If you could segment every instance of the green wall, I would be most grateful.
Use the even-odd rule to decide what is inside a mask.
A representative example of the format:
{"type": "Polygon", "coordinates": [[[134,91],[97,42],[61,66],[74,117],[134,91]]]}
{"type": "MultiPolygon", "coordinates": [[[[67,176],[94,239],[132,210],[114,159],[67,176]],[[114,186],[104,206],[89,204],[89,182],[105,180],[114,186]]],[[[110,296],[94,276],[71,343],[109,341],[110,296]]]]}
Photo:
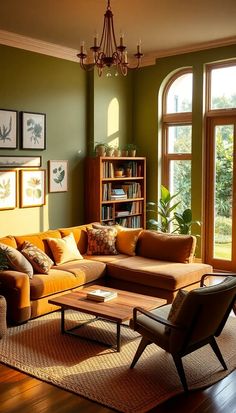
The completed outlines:
{"type": "Polygon", "coordinates": [[[131,72],[125,77],[121,75],[117,76],[116,77],[113,71],[111,77],[106,77],[106,71],[100,78],[96,71],[90,73],[88,89],[89,103],[88,101],[89,113],[88,137],[90,144],[90,149],[93,148],[93,143],[104,142],[111,145],[118,145],[123,148],[127,142],[132,142],[134,139],[132,131],[133,131],[133,77],[131,72]]]}
{"type": "Polygon", "coordinates": [[[160,167],[161,155],[161,99],[163,88],[169,78],[176,70],[187,67],[192,67],[193,71],[193,123],[192,146],[192,207],[194,219],[198,220],[202,220],[203,207],[202,202],[203,187],[204,183],[203,171],[204,123],[204,109],[203,104],[204,98],[204,76],[206,63],[215,62],[236,57],[236,45],[229,46],[163,58],[157,60],[155,65],[143,68],[135,72],[134,87],[134,135],[137,143],[143,155],[147,157],[147,200],[157,200],[161,181],[160,167]]]}
{"type": "MultiPolygon", "coordinates": [[[[89,145],[99,141],[111,142],[115,140],[122,146],[126,143],[133,140],[132,130],[133,126],[132,107],[133,101],[132,96],[133,90],[132,75],[115,77],[113,72],[112,78],[103,75],[100,79],[95,71],[86,73],[76,63],[14,48],[0,45],[0,76],[1,82],[0,107],[4,109],[13,109],[19,111],[28,111],[46,113],[47,119],[47,146],[45,151],[21,150],[0,150],[0,155],[42,155],[42,168],[47,168],[48,160],[68,160],[69,169],[68,174],[68,192],[62,193],[47,193],[45,207],[19,208],[19,198],[17,208],[13,210],[0,211],[0,236],[11,234],[21,234],[80,224],[84,222],[84,161],[89,145]],[[109,111],[109,104],[116,99],[115,111],[109,111]]],[[[18,195],[19,193],[19,175],[18,177],[18,195]]]]}
{"type": "Polygon", "coordinates": [[[0,91],[0,107],[4,109],[13,109],[19,111],[46,112],[47,122],[47,146],[45,151],[27,150],[0,150],[0,155],[41,155],[43,160],[42,167],[47,168],[47,160],[68,160],[69,169],[68,178],[68,192],[62,193],[47,193],[46,205],[42,207],[26,208],[17,208],[13,210],[0,211],[0,236],[8,234],[21,234],[65,226],[75,225],[83,222],[83,161],[86,154],[86,73],[81,70],[78,64],[64,60],[5,46],[0,46],[0,76],[1,82],[0,91]]]}
{"type": "Polygon", "coordinates": [[[48,193],[45,207],[23,208],[0,212],[0,236],[8,234],[21,234],[83,223],[84,205],[83,206],[84,181],[83,168],[88,146],[93,147],[94,142],[113,142],[116,138],[120,146],[133,141],[138,144],[138,154],[147,157],[147,200],[154,200],[158,199],[158,190],[161,179],[160,173],[161,99],[162,90],[169,76],[180,68],[192,67],[194,76],[193,101],[193,116],[192,207],[195,219],[202,220],[202,195],[204,179],[202,175],[204,159],[202,155],[204,142],[203,137],[204,124],[203,117],[204,109],[202,104],[204,87],[204,64],[236,57],[236,45],[158,59],[155,65],[130,72],[127,77],[119,76],[106,77],[104,74],[100,79],[96,72],[84,73],[77,63],[5,46],[0,46],[0,108],[22,111],[42,112],[47,114],[47,147],[45,151],[13,150],[0,150],[0,155],[41,155],[43,159],[43,168],[47,168],[47,160],[67,159],[69,163],[69,191],[64,193],[48,193]],[[114,108],[109,112],[110,103],[115,100],[114,108]]]}

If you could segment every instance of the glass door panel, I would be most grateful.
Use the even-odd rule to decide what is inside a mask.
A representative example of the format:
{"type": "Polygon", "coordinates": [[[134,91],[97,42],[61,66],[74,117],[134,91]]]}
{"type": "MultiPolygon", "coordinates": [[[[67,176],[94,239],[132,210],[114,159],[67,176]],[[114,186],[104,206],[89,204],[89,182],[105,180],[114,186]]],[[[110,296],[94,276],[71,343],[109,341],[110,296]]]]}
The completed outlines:
{"type": "Polygon", "coordinates": [[[233,141],[234,125],[216,125],[214,129],[214,199],[214,227],[213,231],[214,235],[213,240],[213,258],[227,260],[232,260],[232,208],[233,186],[233,141]]]}
{"type": "Polygon", "coordinates": [[[205,235],[206,243],[206,262],[212,265],[215,269],[232,271],[236,271],[236,182],[235,178],[236,174],[235,149],[236,133],[236,119],[233,117],[225,117],[211,118],[209,121],[207,148],[207,165],[206,170],[207,174],[206,191],[205,202],[206,200],[206,223],[205,227],[206,231],[205,235]]]}

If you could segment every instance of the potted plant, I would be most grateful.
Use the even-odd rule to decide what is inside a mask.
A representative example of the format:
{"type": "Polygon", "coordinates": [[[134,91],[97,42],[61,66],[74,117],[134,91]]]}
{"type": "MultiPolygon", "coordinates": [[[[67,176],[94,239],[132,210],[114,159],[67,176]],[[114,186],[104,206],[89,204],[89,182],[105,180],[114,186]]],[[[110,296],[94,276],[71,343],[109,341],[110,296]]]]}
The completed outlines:
{"type": "Polygon", "coordinates": [[[110,157],[114,156],[114,150],[113,146],[112,146],[108,144],[106,148],[106,156],[110,157]]]}
{"type": "Polygon", "coordinates": [[[137,145],[133,143],[128,143],[125,148],[126,151],[128,151],[128,156],[133,157],[137,156],[136,155],[137,145]]]}
{"type": "Polygon", "coordinates": [[[146,208],[148,214],[153,216],[156,218],[151,218],[147,220],[148,228],[153,229],[159,230],[166,233],[170,231],[170,224],[174,219],[173,211],[176,209],[180,202],[181,201],[171,204],[174,198],[180,194],[178,193],[171,195],[168,189],[161,184],[161,195],[158,206],[155,202],[147,202],[147,210],[146,208]],[[158,216],[160,216],[160,220],[158,220],[158,216]]]}
{"type": "Polygon", "coordinates": [[[175,220],[177,221],[176,228],[173,232],[177,232],[180,234],[190,234],[190,231],[193,224],[200,226],[200,221],[193,221],[192,218],[192,213],[191,209],[186,209],[181,213],[179,213],[175,212],[174,215],[175,220]]]}
{"type": "Polygon", "coordinates": [[[108,146],[106,143],[100,142],[95,144],[95,150],[96,156],[106,156],[106,150],[108,146]]]}
{"type": "Polygon", "coordinates": [[[117,167],[116,169],[115,167],[114,175],[115,173],[115,177],[120,177],[124,176],[124,168],[122,167],[117,167]]]}
{"type": "Polygon", "coordinates": [[[116,157],[120,157],[121,155],[121,149],[118,145],[118,147],[115,147],[114,150],[114,156],[116,157]]]}

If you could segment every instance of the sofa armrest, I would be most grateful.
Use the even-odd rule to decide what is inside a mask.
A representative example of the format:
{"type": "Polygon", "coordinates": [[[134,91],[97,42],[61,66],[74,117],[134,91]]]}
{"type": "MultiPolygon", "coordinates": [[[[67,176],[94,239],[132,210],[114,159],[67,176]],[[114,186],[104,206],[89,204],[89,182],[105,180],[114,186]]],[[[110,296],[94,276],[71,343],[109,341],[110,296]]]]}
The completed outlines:
{"type": "Polygon", "coordinates": [[[30,317],[31,312],[30,305],[30,283],[28,275],[25,273],[20,272],[11,270],[6,270],[0,272],[0,290],[1,294],[5,296],[7,303],[7,317],[10,322],[17,323],[21,323],[27,321],[30,317]]]}

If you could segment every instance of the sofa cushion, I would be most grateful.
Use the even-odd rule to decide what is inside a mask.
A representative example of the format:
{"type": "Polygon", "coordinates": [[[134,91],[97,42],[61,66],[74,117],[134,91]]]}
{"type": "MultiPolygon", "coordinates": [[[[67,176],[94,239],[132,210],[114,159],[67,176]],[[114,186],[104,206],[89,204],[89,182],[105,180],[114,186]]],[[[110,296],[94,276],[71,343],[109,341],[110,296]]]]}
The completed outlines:
{"type": "Polygon", "coordinates": [[[65,271],[57,269],[50,269],[48,274],[35,274],[33,278],[30,282],[30,299],[33,300],[39,299],[43,297],[51,295],[55,293],[62,292],[77,287],[80,283],[79,279],[75,277],[72,273],[65,271]]]}
{"type": "Polygon", "coordinates": [[[33,274],[33,268],[30,262],[25,258],[23,254],[16,249],[12,247],[5,244],[0,244],[0,248],[1,260],[2,262],[5,266],[5,268],[1,268],[2,270],[7,269],[13,269],[13,270],[25,273],[31,278],[32,278],[33,274]]]}
{"type": "Polygon", "coordinates": [[[107,276],[110,278],[114,278],[127,281],[131,283],[141,284],[146,286],[174,291],[189,285],[199,282],[203,274],[213,271],[210,265],[198,263],[185,264],[154,260],[149,258],[141,257],[136,255],[135,257],[131,257],[121,260],[107,263],[107,276]]]}
{"type": "Polygon", "coordinates": [[[133,229],[121,227],[120,228],[117,233],[116,243],[116,247],[119,253],[126,254],[132,256],[136,255],[135,254],[136,245],[138,240],[139,234],[141,233],[142,229],[133,229]]]}
{"type": "Polygon", "coordinates": [[[13,247],[13,248],[17,248],[17,245],[16,241],[14,237],[9,235],[9,236],[4,237],[0,238],[0,243],[13,247]]]}
{"type": "Polygon", "coordinates": [[[97,229],[93,229],[87,228],[88,240],[87,256],[88,255],[115,255],[119,253],[117,252],[115,244],[116,244],[116,240],[117,230],[113,228],[105,227],[103,228],[97,229]]]}
{"type": "Polygon", "coordinates": [[[61,238],[48,238],[47,241],[49,245],[53,255],[54,259],[56,265],[58,265],[71,261],[78,259],[83,259],[83,258],[78,249],[75,241],[73,233],[70,233],[70,234],[60,239],[61,238]]]}
{"type": "Polygon", "coordinates": [[[57,230],[48,230],[50,231],[41,232],[33,234],[29,234],[20,236],[15,236],[15,238],[18,248],[21,249],[25,241],[27,241],[33,244],[43,251],[44,252],[51,258],[53,258],[52,255],[50,248],[46,240],[46,239],[50,237],[53,238],[61,238],[61,233],[57,230]]]}
{"type": "Polygon", "coordinates": [[[92,228],[92,225],[90,224],[86,225],[76,226],[75,227],[61,228],[59,230],[61,234],[62,237],[64,237],[68,235],[72,232],[74,236],[77,246],[77,247],[81,254],[85,254],[87,250],[88,241],[87,232],[87,228],[92,228]]]}
{"type": "Polygon", "coordinates": [[[31,300],[34,300],[57,293],[63,292],[80,286],[93,281],[105,275],[105,264],[89,260],[83,259],[56,266],[50,269],[48,275],[35,274],[32,280],[30,280],[30,294],[31,300]]]}
{"type": "Polygon", "coordinates": [[[178,235],[156,232],[158,231],[146,230],[139,235],[137,245],[136,254],[143,257],[166,261],[182,263],[189,263],[193,261],[194,254],[196,246],[196,237],[189,235],[178,235]]]}
{"type": "Polygon", "coordinates": [[[32,265],[35,271],[39,273],[46,274],[47,274],[54,263],[47,254],[46,254],[40,249],[31,243],[27,241],[25,241],[22,246],[21,252],[27,259],[32,265]]]}
{"type": "Polygon", "coordinates": [[[95,280],[104,276],[106,272],[106,267],[105,263],[92,260],[82,259],[84,260],[78,260],[69,262],[52,268],[55,268],[66,271],[71,273],[80,280],[81,285],[95,280]]]}

